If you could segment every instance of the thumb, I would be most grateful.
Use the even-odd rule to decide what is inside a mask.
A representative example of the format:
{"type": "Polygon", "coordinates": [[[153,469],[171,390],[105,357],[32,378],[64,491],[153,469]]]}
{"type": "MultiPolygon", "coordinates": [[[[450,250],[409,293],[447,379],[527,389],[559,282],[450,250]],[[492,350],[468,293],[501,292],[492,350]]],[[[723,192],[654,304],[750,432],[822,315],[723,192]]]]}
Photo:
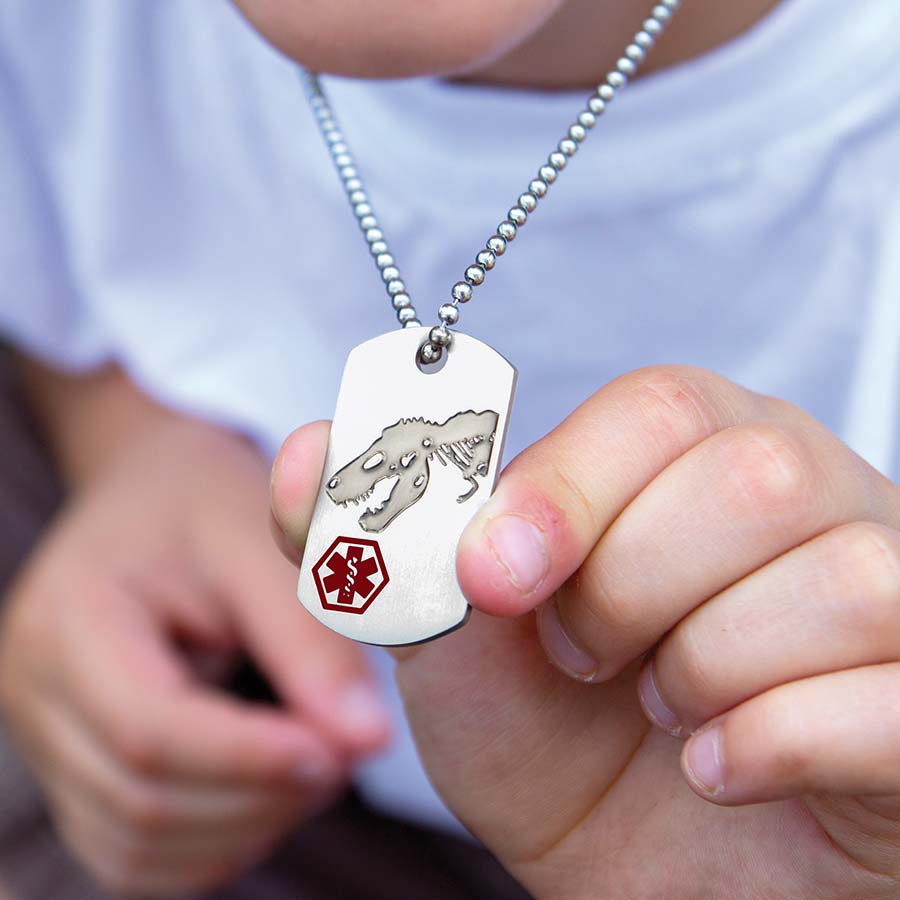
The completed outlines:
{"type": "Polygon", "coordinates": [[[277,541],[287,557],[296,564],[305,543],[324,466],[330,423],[326,421],[317,421],[298,428],[285,440],[273,464],[271,478],[271,503],[277,541]]]}

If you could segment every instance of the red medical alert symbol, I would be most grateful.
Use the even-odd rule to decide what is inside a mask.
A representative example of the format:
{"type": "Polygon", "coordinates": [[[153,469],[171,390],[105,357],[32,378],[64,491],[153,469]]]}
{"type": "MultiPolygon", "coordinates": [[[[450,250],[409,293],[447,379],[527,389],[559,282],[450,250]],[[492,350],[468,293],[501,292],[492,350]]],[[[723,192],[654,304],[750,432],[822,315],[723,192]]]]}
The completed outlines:
{"type": "Polygon", "coordinates": [[[338,537],[318,561],[312,571],[321,604],[325,609],[356,614],[363,614],[390,580],[378,542],[370,539],[338,537]]]}

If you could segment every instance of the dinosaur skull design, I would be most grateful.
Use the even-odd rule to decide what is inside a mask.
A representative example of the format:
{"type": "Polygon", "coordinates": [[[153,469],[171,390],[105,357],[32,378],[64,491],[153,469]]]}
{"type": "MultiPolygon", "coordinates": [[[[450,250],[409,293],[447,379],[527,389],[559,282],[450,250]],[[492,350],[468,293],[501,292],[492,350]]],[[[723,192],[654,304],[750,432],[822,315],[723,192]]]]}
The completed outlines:
{"type": "Polygon", "coordinates": [[[359,525],[365,532],[381,532],[397,517],[422,497],[429,483],[431,462],[436,459],[446,466],[449,462],[456,466],[471,487],[456,500],[463,503],[478,490],[477,476],[485,477],[488,472],[499,414],[488,409],[479,413],[469,410],[455,414],[440,424],[420,418],[403,419],[385,429],[366,451],[335,473],[327,482],[326,493],[333,502],[340,505],[365,502],[384,479],[395,479],[386,501],[376,509],[367,509],[359,519],[359,525]]]}

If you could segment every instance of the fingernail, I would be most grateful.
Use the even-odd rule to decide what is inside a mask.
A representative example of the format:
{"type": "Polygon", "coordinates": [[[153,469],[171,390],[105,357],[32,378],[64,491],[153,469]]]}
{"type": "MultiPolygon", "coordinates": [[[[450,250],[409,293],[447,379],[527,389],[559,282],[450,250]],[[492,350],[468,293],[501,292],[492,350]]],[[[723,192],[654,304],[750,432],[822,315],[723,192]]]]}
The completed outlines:
{"type": "Polygon", "coordinates": [[[510,582],[524,594],[529,594],[538,588],[546,576],[549,569],[549,558],[543,533],[530,521],[518,515],[506,514],[489,520],[485,527],[485,535],[494,556],[507,572],[510,582]]]}
{"type": "Polygon", "coordinates": [[[662,698],[657,685],[656,676],[656,669],[654,661],[650,660],[644,667],[639,675],[638,684],[639,699],[647,716],[657,726],[671,735],[677,737],[682,735],[683,727],[679,718],[668,706],[662,698]]]}
{"type": "Polygon", "coordinates": [[[686,774],[702,793],[715,798],[725,791],[725,769],[723,747],[723,730],[721,726],[715,726],[692,736],[684,752],[686,774]]]}
{"type": "Polygon", "coordinates": [[[538,615],[538,628],[541,642],[548,657],[553,664],[571,678],[585,682],[591,682],[596,674],[598,665],[594,657],[577,645],[569,635],[561,620],[555,599],[551,599],[542,606],[538,615]]]}
{"type": "Polygon", "coordinates": [[[367,682],[360,682],[345,688],[336,699],[334,711],[342,726],[351,732],[368,734],[386,732],[389,728],[389,721],[380,696],[376,688],[367,682]]]}

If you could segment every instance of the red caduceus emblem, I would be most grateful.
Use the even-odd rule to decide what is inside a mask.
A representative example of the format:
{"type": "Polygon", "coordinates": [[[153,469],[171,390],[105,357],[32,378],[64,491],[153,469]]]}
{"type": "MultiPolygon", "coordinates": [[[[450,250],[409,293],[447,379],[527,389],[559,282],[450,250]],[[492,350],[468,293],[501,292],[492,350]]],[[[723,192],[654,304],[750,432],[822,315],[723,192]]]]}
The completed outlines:
{"type": "Polygon", "coordinates": [[[337,537],[313,568],[313,575],[320,601],[324,609],[355,614],[363,614],[387,584],[389,577],[378,542],[371,539],[337,537]]]}

